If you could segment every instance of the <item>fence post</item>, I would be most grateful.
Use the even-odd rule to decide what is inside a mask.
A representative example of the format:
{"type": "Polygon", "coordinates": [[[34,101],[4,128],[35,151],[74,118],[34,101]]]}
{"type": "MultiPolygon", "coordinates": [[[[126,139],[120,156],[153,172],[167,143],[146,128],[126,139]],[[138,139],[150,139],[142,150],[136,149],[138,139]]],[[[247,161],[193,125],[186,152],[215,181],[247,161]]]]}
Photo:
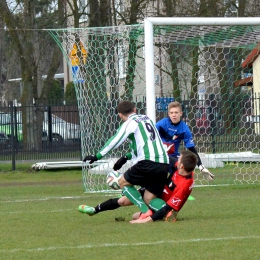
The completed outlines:
{"type": "Polygon", "coordinates": [[[47,120],[48,124],[48,141],[49,147],[52,147],[53,143],[52,145],[52,110],[51,106],[48,106],[47,109],[47,118],[48,122],[47,120]]]}
{"type": "Polygon", "coordinates": [[[11,149],[12,165],[12,171],[15,171],[16,167],[15,162],[15,144],[14,127],[14,118],[13,113],[14,115],[13,101],[10,101],[9,104],[10,108],[11,120],[11,149]]]}

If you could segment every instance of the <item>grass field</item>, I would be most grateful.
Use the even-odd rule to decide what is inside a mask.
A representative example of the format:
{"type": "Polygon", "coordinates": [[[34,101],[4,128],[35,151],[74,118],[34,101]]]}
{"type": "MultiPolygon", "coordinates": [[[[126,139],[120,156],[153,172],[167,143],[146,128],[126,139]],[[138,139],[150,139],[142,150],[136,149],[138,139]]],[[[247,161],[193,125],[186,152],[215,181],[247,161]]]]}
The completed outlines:
{"type": "Polygon", "coordinates": [[[130,259],[168,260],[177,259],[260,259],[260,223],[259,219],[260,211],[259,203],[260,185],[242,185],[199,187],[195,187],[192,194],[194,201],[188,201],[178,216],[178,221],[174,223],[159,222],[133,225],[129,223],[131,216],[138,209],[134,206],[101,213],[92,217],[79,213],[77,209],[79,204],[87,204],[93,206],[115,195],[111,194],[84,194],[81,170],[46,170],[38,172],[29,170],[30,165],[17,166],[17,171],[11,172],[6,165],[1,165],[0,178],[0,209],[1,228],[0,237],[0,259],[46,259],[50,260],[69,259],[113,259],[117,260],[130,259]],[[114,217],[125,217],[125,221],[116,222],[114,217]]]}

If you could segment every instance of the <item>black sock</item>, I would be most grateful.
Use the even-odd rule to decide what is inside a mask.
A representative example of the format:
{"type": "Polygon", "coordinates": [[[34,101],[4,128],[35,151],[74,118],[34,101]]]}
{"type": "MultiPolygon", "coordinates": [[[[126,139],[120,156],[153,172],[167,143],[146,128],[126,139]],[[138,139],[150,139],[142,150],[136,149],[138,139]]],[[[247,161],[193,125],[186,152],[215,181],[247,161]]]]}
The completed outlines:
{"type": "Polygon", "coordinates": [[[112,210],[119,208],[121,206],[118,203],[119,198],[112,198],[114,199],[110,199],[104,202],[103,202],[95,207],[95,214],[96,214],[103,211],[112,210]]]}

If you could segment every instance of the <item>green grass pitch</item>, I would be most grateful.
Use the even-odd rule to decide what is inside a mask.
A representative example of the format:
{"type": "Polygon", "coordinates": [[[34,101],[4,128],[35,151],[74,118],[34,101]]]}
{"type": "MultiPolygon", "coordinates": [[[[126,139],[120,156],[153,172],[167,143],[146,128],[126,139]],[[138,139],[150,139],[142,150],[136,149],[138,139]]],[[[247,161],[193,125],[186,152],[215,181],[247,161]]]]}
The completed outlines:
{"type": "Polygon", "coordinates": [[[129,223],[132,215],[138,209],[134,206],[122,208],[112,211],[104,212],[91,217],[81,213],[77,209],[79,204],[86,204],[93,206],[115,195],[111,194],[85,193],[83,188],[81,170],[46,170],[37,172],[31,171],[26,165],[14,172],[2,169],[0,173],[0,217],[1,221],[0,244],[0,259],[27,259],[56,259],[98,259],[132,260],[141,259],[157,260],[188,259],[260,259],[260,229],[259,184],[201,187],[195,187],[191,195],[196,199],[187,202],[179,214],[177,222],[173,223],[159,222],[133,225],[129,223]],[[115,221],[115,217],[124,217],[126,221],[115,221]]]}

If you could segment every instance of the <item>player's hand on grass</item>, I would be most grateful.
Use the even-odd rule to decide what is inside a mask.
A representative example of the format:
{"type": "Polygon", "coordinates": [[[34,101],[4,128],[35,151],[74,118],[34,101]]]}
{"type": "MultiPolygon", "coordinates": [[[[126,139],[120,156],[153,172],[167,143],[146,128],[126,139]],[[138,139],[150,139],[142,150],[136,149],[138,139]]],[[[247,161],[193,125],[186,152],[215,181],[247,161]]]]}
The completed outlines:
{"type": "Polygon", "coordinates": [[[118,170],[126,163],[128,159],[126,155],[124,156],[123,156],[120,158],[118,160],[114,165],[113,170],[117,171],[118,170]]]}
{"type": "Polygon", "coordinates": [[[89,164],[91,164],[99,159],[95,156],[97,155],[88,155],[84,157],[83,162],[89,161],[89,164]]]}
{"type": "Polygon", "coordinates": [[[205,167],[204,165],[200,165],[199,168],[204,177],[210,181],[213,181],[214,179],[214,174],[212,173],[206,168],[205,167]]]}

